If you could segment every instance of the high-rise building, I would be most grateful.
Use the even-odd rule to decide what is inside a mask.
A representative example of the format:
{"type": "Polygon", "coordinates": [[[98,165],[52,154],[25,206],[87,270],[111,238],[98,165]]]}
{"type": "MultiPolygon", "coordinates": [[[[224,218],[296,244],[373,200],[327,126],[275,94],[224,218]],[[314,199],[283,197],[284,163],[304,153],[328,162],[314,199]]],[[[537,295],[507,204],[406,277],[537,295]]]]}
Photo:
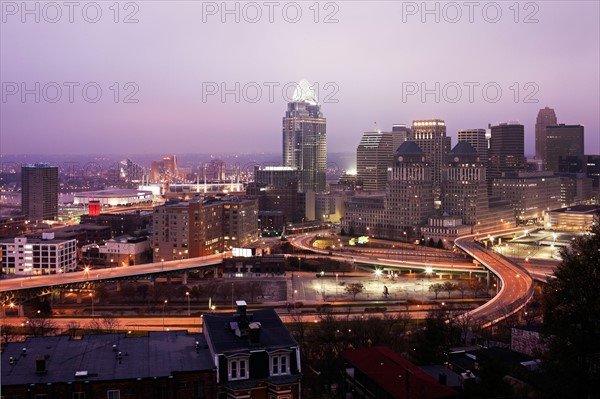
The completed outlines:
{"type": "Polygon", "coordinates": [[[394,153],[398,149],[403,142],[409,140],[411,137],[412,132],[410,127],[408,127],[404,124],[392,124],[392,144],[394,153]]]}
{"type": "Polygon", "coordinates": [[[313,89],[308,81],[302,80],[296,88],[292,102],[288,103],[288,108],[283,119],[283,166],[298,168],[300,172],[300,179],[299,190],[303,192],[311,190],[317,192],[322,192],[326,190],[326,172],[327,168],[326,149],[326,121],[319,106],[313,89]]]}
{"type": "Polygon", "coordinates": [[[395,165],[388,170],[388,186],[385,199],[385,208],[388,220],[393,226],[395,233],[395,239],[412,240],[416,238],[419,226],[426,225],[429,217],[434,212],[433,179],[432,167],[427,161],[425,152],[413,141],[406,141],[397,150],[395,156],[395,165]]]}
{"type": "Polygon", "coordinates": [[[243,247],[258,239],[258,208],[256,200],[241,200],[232,196],[220,199],[214,198],[195,201],[167,203],[154,209],[153,232],[152,244],[154,253],[153,257],[154,261],[183,259],[214,254],[233,247],[243,247]]]}
{"type": "Polygon", "coordinates": [[[524,169],[526,165],[524,150],[524,126],[515,122],[503,123],[491,127],[491,134],[489,150],[489,165],[487,174],[489,180],[499,177],[506,172],[513,172],[524,169]]]}
{"type": "Polygon", "coordinates": [[[442,182],[441,172],[446,163],[448,154],[451,148],[451,138],[446,136],[446,126],[444,121],[439,119],[433,119],[429,120],[413,120],[411,138],[424,153],[426,162],[429,163],[432,170],[432,179],[434,195],[434,200],[439,203],[441,192],[441,180],[442,182]]]}
{"type": "Polygon", "coordinates": [[[480,214],[487,208],[488,202],[485,165],[481,162],[475,149],[467,141],[460,141],[450,152],[449,161],[443,172],[442,209],[447,212],[449,216],[458,216],[462,219],[462,223],[466,225],[474,225],[480,220],[480,214]]]}
{"type": "Polygon", "coordinates": [[[486,137],[486,129],[467,129],[458,131],[458,142],[466,142],[470,144],[477,153],[479,157],[479,161],[485,164],[488,162],[488,140],[486,137]]]}
{"type": "Polygon", "coordinates": [[[398,148],[393,148],[393,133],[389,132],[365,132],[362,137],[357,149],[357,178],[362,181],[364,190],[385,190],[387,179],[387,169],[392,165],[394,151],[398,148]]]}
{"type": "Polygon", "coordinates": [[[545,137],[545,152],[542,159],[545,166],[545,170],[556,172],[560,172],[559,163],[560,157],[574,156],[581,157],[584,155],[584,127],[581,125],[570,125],[561,124],[557,125],[550,125],[546,126],[545,137]]]}
{"type": "Polygon", "coordinates": [[[558,124],[555,110],[546,106],[545,108],[539,110],[536,121],[535,128],[535,154],[536,160],[543,160],[546,152],[546,126],[550,125],[554,125],[558,124]]]}
{"type": "Polygon", "coordinates": [[[58,215],[58,167],[44,163],[37,163],[33,165],[26,165],[21,168],[22,198],[22,212],[31,222],[38,222],[55,219],[58,215]]]}

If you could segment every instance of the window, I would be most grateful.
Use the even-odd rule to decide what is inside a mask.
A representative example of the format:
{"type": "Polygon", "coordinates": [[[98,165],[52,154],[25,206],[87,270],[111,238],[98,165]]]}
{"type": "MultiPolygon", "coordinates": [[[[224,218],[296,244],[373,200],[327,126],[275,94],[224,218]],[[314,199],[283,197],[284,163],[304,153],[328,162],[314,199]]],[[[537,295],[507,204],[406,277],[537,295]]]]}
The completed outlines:
{"type": "Polygon", "coordinates": [[[110,390],[108,391],[107,392],[107,399],[120,399],[120,390],[110,390]]]}
{"type": "Polygon", "coordinates": [[[247,359],[230,359],[229,362],[229,380],[233,380],[248,379],[248,372],[247,367],[248,363],[247,359]]]}
{"type": "Polygon", "coordinates": [[[280,375],[285,375],[289,374],[289,354],[278,354],[276,355],[271,355],[270,360],[271,358],[271,376],[280,375]]]}
{"type": "Polygon", "coordinates": [[[195,381],[194,384],[194,394],[193,399],[205,399],[205,389],[204,382],[202,381],[195,381]]]}
{"type": "Polygon", "coordinates": [[[83,392],[74,392],[72,395],[72,399],[85,399],[85,393],[83,392]]]}

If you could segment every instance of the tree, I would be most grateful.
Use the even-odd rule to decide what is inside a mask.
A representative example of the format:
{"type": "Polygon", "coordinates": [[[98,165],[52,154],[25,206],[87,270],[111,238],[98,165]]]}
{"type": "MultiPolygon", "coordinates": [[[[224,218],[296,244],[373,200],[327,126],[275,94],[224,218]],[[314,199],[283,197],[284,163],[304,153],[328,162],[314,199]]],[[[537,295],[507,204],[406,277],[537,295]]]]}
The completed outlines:
{"type": "Polygon", "coordinates": [[[461,298],[464,299],[465,295],[465,293],[468,288],[467,284],[463,281],[462,281],[456,285],[456,289],[461,293],[461,298]]]}
{"type": "Polygon", "coordinates": [[[451,292],[456,290],[457,289],[456,285],[449,281],[445,281],[443,285],[443,290],[447,292],[448,294],[448,298],[450,298],[451,292]]]}
{"type": "Polygon", "coordinates": [[[364,291],[364,286],[362,283],[358,282],[359,283],[350,283],[346,285],[345,290],[348,294],[352,295],[354,301],[355,299],[356,301],[356,296],[364,291]]]}
{"type": "Polygon", "coordinates": [[[589,235],[579,237],[572,241],[571,246],[561,249],[562,260],[544,289],[543,299],[544,317],[543,331],[547,348],[543,358],[542,368],[550,391],[561,397],[570,398],[592,398],[600,392],[600,321],[600,297],[597,292],[600,285],[600,226],[597,219],[589,235]]]}
{"type": "Polygon", "coordinates": [[[429,291],[435,293],[435,298],[437,301],[439,293],[444,290],[444,286],[443,285],[439,283],[435,283],[435,284],[429,286],[429,291]]]}

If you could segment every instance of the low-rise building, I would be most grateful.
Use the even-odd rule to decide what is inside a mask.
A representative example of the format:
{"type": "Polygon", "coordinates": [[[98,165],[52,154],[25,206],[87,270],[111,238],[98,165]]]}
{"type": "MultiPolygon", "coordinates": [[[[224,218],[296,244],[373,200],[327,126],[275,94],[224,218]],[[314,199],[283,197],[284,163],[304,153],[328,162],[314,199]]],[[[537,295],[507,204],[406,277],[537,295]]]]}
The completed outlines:
{"type": "Polygon", "coordinates": [[[248,277],[279,276],[284,275],[285,271],[285,255],[266,255],[264,256],[242,257],[224,258],[222,266],[223,268],[223,277],[248,277]]]}
{"type": "Polygon", "coordinates": [[[243,398],[299,399],[301,390],[301,367],[299,346],[273,309],[256,310],[251,313],[247,312],[245,301],[237,301],[237,313],[205,314],[203,318],[204,332],[216,372],[218,388],[218,396],[212,396],[220,399],[243,398]]]}
{"type": "Polygon", "coordinates": [[[381,346],[348,350],[342,353],[344,364],[344,380],[342,390],[343,394],[354,398],[377,399],[404,399],[412,398],[429,399],[458,397],[458,392],[439,382],[424,371],[387,347],[381,346]]]}
{"type": "Polygon", "coordinates": [[[440,216],[431,216],[427,225],[422,227],[421,231],[424,239],[428,242],[431,238],[434,242],[442,241],[444,248],[452,248],[455,239],[460,236],[472,233],[472,225],[463,225],[461,216],[450,216],[446,213],[440,216]]]}
{"type": "Polygon", "coordinates": [[[9,343],[1,354],[1,370],[2,394],[4,398],[61,398],[76,399],[105,398],[109,399],[150,398],[176,399],[183,398],[197,399],[217,397],[217,387],[212,358],[202,334],[189,334],[185,331],[151,332],[146,336],[133,337],[126,334],[110,334],[88,335],[76,340],[68,336],[42,337],[31,337],[20,343],[9,343]]]}
{"type": "Polygon", "coordinates": [[[12,274],[25,276],[62,273],[75,270],[77,263],[76,239],[59,239],[55,238],[53,233],[42,233],[41,238],[37,239],[28,238],[23,236],[5,239],[0,240],[0,248],[2,256],[2,272],[6,274],[12,274]]]}
{"type": "Polygon", "coordinates": [[[593,223],[599,223],[600,205],[576,205],[574,206],[551,210],[546,213],[545,222],[545,227],[554,230],[589,230],[593,223]]]}

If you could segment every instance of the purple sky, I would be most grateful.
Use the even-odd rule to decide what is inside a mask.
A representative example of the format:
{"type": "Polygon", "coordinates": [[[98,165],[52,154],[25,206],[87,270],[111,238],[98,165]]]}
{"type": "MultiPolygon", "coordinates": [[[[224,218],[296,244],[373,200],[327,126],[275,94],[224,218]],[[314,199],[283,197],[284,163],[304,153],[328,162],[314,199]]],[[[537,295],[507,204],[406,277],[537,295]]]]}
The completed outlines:
{"type": "MultiPolygon", "coordinates": [[[[64,154],[107,153],[281,152],[281,119],[287,107],[281,86],[305,78],[320,85],[319,96],[324,115],[328,120],[328,152],[354,152],[363,132],[373,129],[374,120],[382,130],[394,123],[410,124],[413,119],[444,118],[455,145],[457,129],[480,128],[514,119],[526,126],[526,153],[533,153],[533,133],[537,111],[547,105],[555,109],[560,123],[585,124],[586,153],[600,153],[599,2],[547,1],[521,3],[518,17],[510,2],[482,2],[474,11],[472,24],[469,20],[469,9],[463,6],[460,21],[452,23],[457,9],[434,2],[427,3],[431,10],[438,4],[440,22],[436,23],[434,14],[422,15],[422,2],[383,2],[350,1],[319,3],[320,13],[316,24],[313,2],[298,2],[303,15],[296,24],[283,18],[293,19],[296,13],[290,2],[281,2],[274,10],[273,23],[269,22],[269,8],[260,2],[262,17],[256,24],[248,21],[256,16],[256,9],[239,2],[240,23],[236,23],[232,13],[223,24],[219,9],[216,15],[203,14],[203,8],[221,7],[222,2],[178,1],[142,1],[120,10],[119,23],[114,23],[113,1],[98,1],[103,15],[96,24],[84,21],[83,4],[74,10],[74,22],[69,24],[69,9],[63,6],[61,20],[50,24],[57,10],[40,8],[40,23],[35,22],[32,15],[22,15],[21,2],[2,1],[0,59],[2,88],[0,154],[35,153],[64,154]],[[203,101],[203,89],[213,83],[234,88],[237,81],[241,87],[252,82],[262,87],[262,97],[253,103],[255,92],[251,88],[238,104],[231,94],[222,103],[220,95],[209,95],[203,101]],[[403,96],[403,86],[435,88],[436,82],[449,90],[436,102],[432,93],[422,101],[420,94],[403,96]],[[80,92],[83,85],[95,81],[103,91],[97,103],[88,103],[80,92]],[[487,83],[503,89],[497,103],[486,101],[481,89],[487,83]],[[22,103],[20,86],[23,81],[30,88],[40,81],[40,103],[30,93],[22,103]],[[133,96],[138,103],[123,103],[123,96],[132,92],[133,86],[124,88],[126,82],[134,82],[140,90],[133,96]],[[64,82],[78,82],[72,104],[64,82]],[[48,82],[56,82],[62,86],[62,97],[54,104],[55,90],[48,82]],[[465,82],[477,82],[472,103],[465,82]],[[121,21],[133,11],[139,23],[126,24],[121,21]],[[114,103],[114,82],[119,82],[121,98],[114,103]],[[453,104],[456,84],[462,88],[462,98],[453,104]],[[267,82],[278,82],[270,102],[267,82]],[[496,16],[494,5],[499,5],[502,14],[498,22],[490,23],[496,16]],[[338,23],[322,23],[331,12],[338,23]],[[524,102],[528,93],[537,103],[524,102]],[[515,81],[520,95],[515,103],[515,81]],[[523,23],[528,16],[538,23],[523,23]]],[[[89,6],[85,17],[94,18],[95,10],[89,6]]],[[[488,90],[489,100],[495,95],[493,86],[488,90]]]]}

